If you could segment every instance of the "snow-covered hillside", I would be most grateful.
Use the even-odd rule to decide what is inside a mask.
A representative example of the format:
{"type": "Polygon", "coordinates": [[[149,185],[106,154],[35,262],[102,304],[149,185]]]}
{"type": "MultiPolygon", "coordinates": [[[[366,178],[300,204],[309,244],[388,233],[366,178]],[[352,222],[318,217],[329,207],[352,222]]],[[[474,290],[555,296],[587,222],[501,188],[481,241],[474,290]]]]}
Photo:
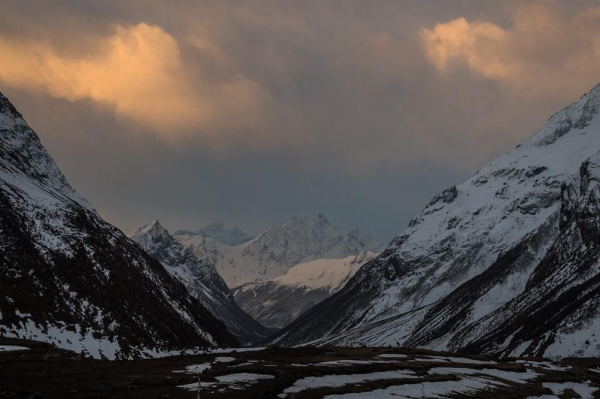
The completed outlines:
{"type": "Polygon", "coordinates": [[[233,293],[236,301],[242,308],[265,326],[273,328],[283,328],[307,310],[330,296],[343,287],[362,265],[376,256],[373,252],[363,253],[356,256],[352,256],[342,259],[321,259],[293,266],[282,276],[269,280],[248,283],[234,289],[233,293]]]}
{"type": "Polygon", "coordinates": [[[450,188],[437,195],[380,256],[363,267],[341,291],[305,314],[274,338],[277,343],[291,345],[318,339],[339,344],[404,345],[464,351],[522,355],[589,355],[598,351],[599,340],[597,303],[600,299],[598,264],[599,235],[596,176],[596,164],[600,150],[600,84],[576,102],[558,113],[521,145],[487,165],[465,183],[450,188]]]}
{"type": "Polygon", "coordinates": [[[0,335],[48,341],[64,348],[85,352],[95,357],[128,358],[135,356],[153,356],[191,348],[237,345],[236,339],[204,308],[152,258],[117,229],[101,219],[87,201],[74,191],[40,142],[38,137],[8,100],[0,95],[0,335]]]}
{"type": "Polygon", "coordinates": [[[379,252],[383,246],[371,237],[362,233],[358,230],[347,230],[335,226],[322,215],[313,215],[307,217],[295,218],[283,225],[270,228],[252,240],[237,246],[229,246],[203,235],[179,234],[174,237],[183,245],[191,248],[198,257],[212,260],[229,287],[236,287],[249,282],[272,279],[285,274],[290,267],[318,259],[341,259],[367,251],[379,252]]]}
{"type": "Polygon", "coordinates": [[[184,247],[178,242],[156,220],[138,229],[131,238],[136,242],[153,257],[159,261],[172,276],[183,283],[190,293],[196,298],[215,316],[224,323],[231,332],[245,345],[255,344],[265,339],[271,332],[246,313],[237,305],[231,292],[209,259],[199,259],[190,248],[184,247]]]}

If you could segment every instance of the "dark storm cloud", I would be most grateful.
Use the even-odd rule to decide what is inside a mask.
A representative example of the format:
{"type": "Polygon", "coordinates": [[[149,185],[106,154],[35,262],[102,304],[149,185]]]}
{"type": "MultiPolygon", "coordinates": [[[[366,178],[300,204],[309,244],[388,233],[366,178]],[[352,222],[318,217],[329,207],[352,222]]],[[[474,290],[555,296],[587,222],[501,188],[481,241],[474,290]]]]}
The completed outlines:
{"type": "Polygon", "coordinates": [[[74,186],[90,200],[108,220],[127,231],[156,217],[170,228],[194,228],[211,221],[235,223],[253,233],[295,215],[322,212],[341,225],[362,228],[386,240],[397,234],[434,193],[464,179],[493,157],[513,147],[554,112],[597,83],[598,42],[593,40],[598,25],[593,2],[437,1],[192,2],[132,1],[123,2],[25,1],[0,3],[0,85],[39,134],[74,186]],[[539,26],[561,25],[560,42],[552,43],[539,26]],[[548,62],[554,45],[560,47],[561,61],[576,57],[587,62],[548,62]],[[524,45],[519,35],[528,36],[524,45]]]}

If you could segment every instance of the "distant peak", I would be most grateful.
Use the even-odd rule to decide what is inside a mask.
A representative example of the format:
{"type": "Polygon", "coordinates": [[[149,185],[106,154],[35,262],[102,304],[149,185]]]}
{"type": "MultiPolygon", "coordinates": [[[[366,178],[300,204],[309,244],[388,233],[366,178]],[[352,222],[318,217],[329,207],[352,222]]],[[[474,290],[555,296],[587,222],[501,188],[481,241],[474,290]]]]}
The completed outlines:
{"type": "Polygon", "coordinates": [[[24,123],[23,117],[17,110],[7,97],[0,92],[0,116],[4,115],[12,119],[19,120],[24,123]]]}
{"type": "Polygon", "coordinates": [[[137,229],[134,233],[133,236],[151,233],[159,233],[168,232],[162,226],[157,219],[155,219],[146,225],[137,229]]]}
{"type": "Polygon", "coordinates": [[[329,223],[329,221],[326,216],[322,214],[318,214],[317,217],[320,220],[325,223],[329,223]]]}
{"type": "Polygon", "coordinates": [[[304,216],[296,216],[292,217],[291,221],[302,222],[311,222],[311,221],[324,223],[329,224],[330,222],[324,214],[319,213],[317,214],[312,214],[304,216]]]}
{"type": "Polygon", "coordinates": [[[600,96],[600,83],[599,83],[593,87],[587,95],[590,96],[600,96]]]}
{"type": "Polygon", "coordinates": [[[554,143],[563,136],[567,134],[574,129],[582,129],[590,125],[592,121],[600,112],[600,83],[585,94],[577,101],[566,107],[552,116],[544,126],[534,133],[530,139],[538,146],[546,146],[554,143]]]}
{"type": "Polygon", "coordinates": [[[150,222],[147,226],[147,227],[154,228],[163,228],[157,219],[154,219],[154,220],[150,222]]]}
{"type": "MultiPolygon", "coordinates": [[[[221,232],[227,230],[224,224],[219,222],[213,222],[203,228],[200,229],[200,231],[207,232],[221,232]]],[[[229,230],[233,230],[233,227],[232,229],[229,230]]]]}

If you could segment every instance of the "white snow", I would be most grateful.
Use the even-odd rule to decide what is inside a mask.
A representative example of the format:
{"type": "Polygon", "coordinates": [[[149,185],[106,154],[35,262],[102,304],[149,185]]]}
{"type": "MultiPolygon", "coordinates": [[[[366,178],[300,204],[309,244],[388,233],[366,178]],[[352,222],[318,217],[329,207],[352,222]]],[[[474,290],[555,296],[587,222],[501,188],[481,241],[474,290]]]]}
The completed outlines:
{"type": "Polygon", "coordinates": [[[230,362],[235,361],[235,358],[233,357],[216,357],[215,360],[215,362],[230,362]]]}
{"type": "Polygon", "coordinates": [[[0,352],[7,352],[18,351],[29,350],[29,348],[20,346],[8,345],[0,345],[0,352]]]}
{"type": "MultiPolygon", "coordinates": [[[[273,375],[246,373],[236,373],[233,374],[214,377],[217,381],[216,383],[210,382],[201,382],[201,388],[212,388],[216,386],[217,388],[224,384],[226,388],[235,389],[243,389],[245,385],[253,384],[266,379],[273,379],[273,375]]],[[[196,382],[179,386],[177,387],[196,392],[198,389],[198,383],[196,382]]]]}
{"type": "Polygon", "coordinates": [[[290,268],[284,275],[268,281],[272,281],[280,285],[294,287],[303,287],[309,290],[320,289],[326,289],[331,294],[337,292],[359,269],[363,264],[374,258],[378,254],[371,252],[367,252],[356,256],[352,256],[341,259],[322,259],[300,264],[290,268]]]}
{"type": "Polygon", "coordinates": [[[266,347],[245,347],[243,348],[215,348],[204,352],[204,353],[211,354],[227,354],[231,353],[252,352],[261,351],[266,349],[266,347]]]}
{"type": "Polygon", "coordinates": [[[175,373],[198,374],[200,374],[206,370],[210,369],[212,365],[212,363],[203,363],[201,364],[197,364],[188,366],[187,365],[185,370],[178,370],[172,371],[175,373]]]}
{"type": "Polygon", "coordinates": [[[446,398],[453,394],[457,394],[474,395],[478,392],[498,385],[491,381],[481,378],[471,378],[471,379],[456,381],[431,382],[407,384],[385,388],[367,392],[354,393],[335,395],[329,395],[324,398],[329,399],[388,399],[392,397],[398,399],[446,398]]]}
{"type": "Polygon", "coordinates": [[[531,370],[527,369],[523,372],[507,371],[495,369],[489,369],[487,368],[479,369],[445,367],[435,367],[437,368],[432,368],[427,372],[430,374],[455,375],[477,375],[481,374],[506,380],[519,383],[523,383],[538,377],[539,374],[531,370]]]}
{"type": "Polygon", "coordinates": [[[244,373],[238,373],[234,374],[214,377],[221,383],[252,383],[257,382],[264,379],[272,379],[276,377],[269,375],[262,374],[244,373]]]}
{"type": "Polygon", "coordinates": [[[415,373],[409,370],[397,370],[393,371],[377,372],[372,373],[340,375],[328,375],[317,377],[306,377],[297,381],[290,387],[285,389],[283,393],[280,397],[286,397],[288,394],[297,393],[304,390],[313,388],[334,387],[340,387],[349,384],[353,384],[368,381],[391,379],[400,379],[409,377],[413,377],[415,373]]]}
{"type": "Polygon", "coordinates": [[[407,358],[407,356],[402,354],[382,354],[377,357],[381,358],[407,358]]]}
{"type": "Polygon", "coordinates": [[[571,389],[577,393],[582,399],[594,399],[594,394],[599,388],[592,387],[590,381],[588,381],[584,383],[567,382],[561,383],[552,383],[544,382],[542,385],[546,388],[550,388],[555,395],[562,395],[565,389],[571,389]]]}

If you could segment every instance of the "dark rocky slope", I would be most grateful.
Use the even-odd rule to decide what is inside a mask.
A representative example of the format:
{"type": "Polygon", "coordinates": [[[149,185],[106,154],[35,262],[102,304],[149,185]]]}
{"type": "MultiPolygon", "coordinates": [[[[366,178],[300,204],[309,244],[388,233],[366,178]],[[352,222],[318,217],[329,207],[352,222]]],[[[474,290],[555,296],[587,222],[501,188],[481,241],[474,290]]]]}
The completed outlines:
{"type": "Polygon", "coordinates": [[[88,203],[72,189],[33,131],[6,98],[0,95],[0,335],[43,340],[71,350],[82,351],[96,357],[121,358],[153,356],[196,347],[232,346],[238,343],[224,326],[193,298],[180,283],[176,282],[161,265],[117,229],[104,221],[88,203]]]}

